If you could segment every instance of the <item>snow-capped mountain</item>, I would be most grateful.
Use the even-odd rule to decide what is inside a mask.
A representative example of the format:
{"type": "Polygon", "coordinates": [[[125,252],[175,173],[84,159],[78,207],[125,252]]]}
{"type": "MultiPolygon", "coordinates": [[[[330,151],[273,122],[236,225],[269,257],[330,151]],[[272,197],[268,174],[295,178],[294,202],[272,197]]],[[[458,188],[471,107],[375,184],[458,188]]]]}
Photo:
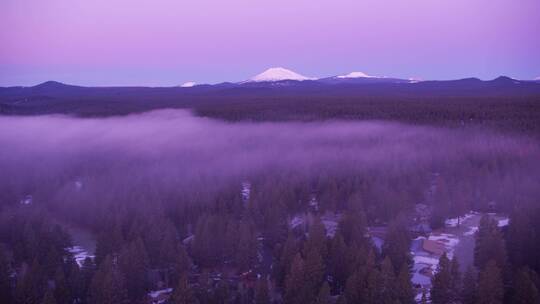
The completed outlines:
{"type": "Polygon", "coordinates": [[[248,80],[248,82],[271,82],[287,80],[294,80],[299,81],[310,80],[314,80],[314,78],[307,77],[285,68],[279,67],[273,67],[275,68],[270,68],[248,80]]]}
{"type": "Polygon", "coordinates": [[[189,81],[191,82],[186,82],[181,85],[180,87],[186,88],[195,86],[197,84],[194,82],[189,81]]]}
{"type": "Polygon", "coordinates": [[[354,72],[348,73],[350,74],[335,76],[338,78],[344,79],[349,78],[378,78],[380,77],[368,75],[362,72],[360,72],[356,71],[358,72],[354,72]]]}

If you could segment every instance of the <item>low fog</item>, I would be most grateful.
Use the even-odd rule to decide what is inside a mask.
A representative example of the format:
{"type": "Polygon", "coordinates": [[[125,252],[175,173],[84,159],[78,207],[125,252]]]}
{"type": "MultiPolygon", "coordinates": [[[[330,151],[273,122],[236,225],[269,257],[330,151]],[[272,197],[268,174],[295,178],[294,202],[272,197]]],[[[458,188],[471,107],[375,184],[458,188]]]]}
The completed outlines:
{"type": "MultiPolygon", "coordinates": [[[[445,129],[377,121],[351,122],[336,121],[313,123],[230,123],[197,117],[185,110],[162,110],[136,115],[108,118],[78,118],[58,115],[25,117],[0,117],[0,175],[1,205],[18,204],[26,195],[32,195],[34,205],[52,201],[75,209],[84,205],[112,204],[119,202],[128,205],[138,203],[150,207],[165,201],[172,202],[186,200],[195,203],[227,189],[239,189],[243,181],[251,182],[257,191],[257,183],[280,183],[305,184],[312,190],[329,178],[360,178],[370,181],[370,192],[388,192],[388,187],[406,194],[426,188],[432,175],[437,174],[447,177],[450,194],[455,194],[472,182],[484,203],[494,200],[529,200],[538,198],[537,182],[539,177],[538,144],[531,139],[472,128],[445,129]],[[284,180],[275,176],[288,176],[284,180]]],[[[412,204],[417,197],[410,198],[412,204]]]]}

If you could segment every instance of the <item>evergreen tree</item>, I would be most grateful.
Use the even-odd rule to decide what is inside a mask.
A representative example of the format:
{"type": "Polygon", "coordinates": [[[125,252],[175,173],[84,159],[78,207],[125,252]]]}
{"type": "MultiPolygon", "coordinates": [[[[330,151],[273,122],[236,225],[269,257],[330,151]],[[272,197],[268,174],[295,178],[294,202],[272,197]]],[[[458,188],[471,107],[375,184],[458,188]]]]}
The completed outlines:
{"type": "Polygon", "coordinates": [[[435,274],[432,279],[431,300],[433,304],[448,304],[452,303],[453,298],[452,291],[452,282],[451,263],[448,259],[446,253],[444,253],[439,260],[439,263],[435,274]]]}
{"type": "Polygon", "coordinates": [[[478,232],[476,235],[476,241],[474,255],[474,263],[480,270],[484,268],[488,261],[494,260],[500,269],[504,268],[506,260],[506,248],[504,240],[500,230],[496,221],[489,217],[489,215],[485,215],[481,218],[478,232]]]}
{"type": "Polygon", "coordinates": [[[412,259],[410,255],[410,250],[411,238],[407,228],[403,221],[398,219],[390,224],[388,228],[387,236],[382,248],[382,252],[384,257],[389,257],[394,267],[394,272],[398,273],[405,264],[408,268],[412,267],[412,259]]]}
{"type": "Polygon", "coordinates": [[[174,304],[192,304],[197,303],[197,299],[196,298],[193,294],[188,282],[186,274],[184,274],[180,276],[179,282],[178,284],[174,290],[171,297],[171,303],[174,304]]]}
{"type": "Polygon", "coordinates": [[[358,246],[365,246],[367,242],[366,235],[367,220],[365,213],[361,211],[360,206],[351,206],[344,214],[338,225],[338,230],[342,235],[347,245],[351,245],[353,243],[357,243],[358,246]]]}
{"type": "Polygon", "coordinates": [[[466,271],[463,280],[462,288],[461,293],[461,299],[463,304],[472,304],[476,303],[477,281],[476,275],[475,271],[473,267],[469,266],[466,271]]]}
{"type": "Polygon", "coordinates": [[[410,304],[415,303],[414,297],[414,293],[410,274],[408,265],[403,265],[397,279],[397,291],[399,300],[401,304],[410,304]]]}
{"type": "MultiPolygon", "coordinates": [[[[399,301],[399,297],[397,288],[397,283],[393,265],[388,255],[381,264],[381,272],[380,279],[378,283],[378,288],[376,289],[378,293],[378,303],[385,304],[393,304],[399,301]]],[[[407,267],[406,265],[403,266],[407,267]]]]}
{"type": "Polygon", "coordinates": [[[318,252],[323,259],[325,259],[328,253],[326,240],[326,230],[324,225],[321,220],[317,217],[312,224],[309,229],[308,238],[304,246],[304,254],[306,257],[309,252],[314,251],[318,252]]]}
{"type": "Polygon", "coordinates": [[[461,296],[461,276],[459,263],[457,259],[458,258],[454,256],[451,261],[450,266],[450,284],[449,288],[451,300],[451,302],[456,303],[460,302],[461,296]]]}
{"type": "Polygon", "coordinates": [[[291,268],[287,276],[286,281],[285,292],[284,299],[286,304],[298,304],[309,303],[309,295],[306,295],[304,285],[305,274],[304,273],[304,262],[300,254],[297,253],[291,265],[291,268]]]}
{"type": "Polygon", "coordinates": [[[39,303],[44,304],[56,304],[58,303],[55,298],[54,293],[51,289],[47,289],[47,291],[46,291],[42,301],[39,303]]]}
{"type": "Polygon", "coordinates": [[[496,260],[489,260],[484,269],[480,272],[479,276],[478,289],[478,295],[477,299],[476,304],[502,304],[503,302],[504,292],[502,278],[500,269],[497,265],[496,260]]]}
{"type": "Polygon", "coordinates": [[[341,291],[345,287],[346,281],[350,274],[352,267],[349,265],[347,257],[348,249],[343,237],[340,231],[338,230],[335,235],[331,242],[329,258],[329,271],[333,278],[333,284],[338,291],[341,291]]]}
{"type": "Polygon", "coordinates": [[[138,238],[123,249],[118,259],[119,268],[128,280],[126,280],[126,287],[128,292],[128,296],[131,302],[135,302],[143,298],[146,294],[149,286],[148,275],[149,262],[145,247],[142,239],[138,238]]]}
{"type": "Polygon", "coordinates": [[[94,304],[115,304],[130,303],[125,285],[125,279],[123,275],[115,264],[111,256],[107,256],[99,267],[91,282],[89,303],[94,304]]]}
{"type": "Polygon", "coordinates": [[[23,304],[39,304],[43,298],[45,286],[45,277],[41,267],[36,258],[29,269],[27,266],[26,268],[19,277],[17,283],[15,294],[16,299],[16,303],[23,304]]]}
{"type": "Polygon", "coordinates": [[[512,304],[536,304],[540,303],[540,297],[538,289],[535,283],[538,279],[535,280],[536,274],[528,268],[523,268],[518,271],[514,278],[513,289],[512,304]]]}
{"type": "Polygon", "coordinates": [[[315,296],[319,290],[323,278],[324,272],[324,266],[321,255],[320,255],[315,246],[308,253],[304,265],[304,288],[308,290],[305,292],[312,296],[315,296]]]}
{"type": "Polygon", "coordinates": [[[331,300],[330,295],[331,297],[330,291],[330,287],[327,281],[325,281],[322,285],[320,289],[316,299],[314,303],[317,304],[327,304],[331,303],[331,300]]]}
{"type": "Polygon", "coordinates": [[[287,274],[291,268],[292,263],[295,257],[299,250],[298,245],[293,234],[290,232],[280,254],[276,269],[276,280],[278,286],[285,286],[285,279],[287,274]]]}
{"type": "Polygon", "coordinates": [[[8,259],[2,246],[0,246],[0,303],[11,303],[13,299],[12,297],[11,276],[11,271],[8,259]]]}
{"type": "Polygon", "coordinates": [[[259,279],[257,282],[255,297],[255,304],[270,304],[270,299],[268,287],[268,281],[265,279],[259,279]]]}
{"type": "Polygon", "coordinates": [[[91,258],[88,257],[83,261],[82,266],[80,272],[80,278],[81,280],[80,285],[81,283],[80,299],[86,300],[89,296],[89,292],[92,280],[96,272],[96,266],[91,258]]]}
{"type": "Polygon", "coordinates": [[[104,260],[107,255],[113,255],[113,256],[118,254],[123,242],[123,237],[119,223],[116,223],[112,229],[104,229],[98,236],[96,242],[95,258],[95,262],[98,266],[104,260]]]}
{"type": "Polygon", "coordinates": [[[246,223],[242,222],[239,228],[239,235],[238,246],[235,253],[236,257],[236,263],[241,270],[247,270],[251,268],[255,262],[257,257],[257,241],[252,229],[246,223]]]}
{"type": "Polygon", "coordinates": [[[60,304],[70,304],[72,301],[71,291],[67,283],[63,269],[59,267],[56,271],[54,278],[54,282],[55,286],[54,291],[54,299],[55,297],[57,303],[60,304]]]}

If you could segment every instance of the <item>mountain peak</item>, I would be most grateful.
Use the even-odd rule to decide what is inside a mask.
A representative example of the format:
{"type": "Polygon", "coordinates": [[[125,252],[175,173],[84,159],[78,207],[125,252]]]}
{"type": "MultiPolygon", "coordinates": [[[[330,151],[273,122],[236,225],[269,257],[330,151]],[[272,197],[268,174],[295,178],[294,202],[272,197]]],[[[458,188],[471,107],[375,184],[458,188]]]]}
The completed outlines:
{"type": "Polygon", "coordinates": [[[54,81],[47,81],[42,83],[41,83],[35,86],[36,87],[54,88],[55,87],[64,87],[69,85],[60,82],[54,81]]]}
{"type": "Polygon", "coordinates": [[[297,73],[288,69],[281,67],[274,67],[268,69],[261,73],[251,78],[249,81],[256,82],[269,82],[287,80],[294,80],[299,81],[308,80],[312,80],[315,78],[310,78],[297,73]]]}
{"type": "Polygon", "coordinates": [[[376,76],[371,76],[362,72],[356,71],[357,72],[352,72],[348,74],[344,75],[337,76],[337,78],[376,78],[376,76]]]}
{"type": "Polygon", "coordinates": [[[179,86],[185,88],[186,88],[195,86],[196,84],[195,82],[189,81],[190,82],[186,82],[179,86]]]}

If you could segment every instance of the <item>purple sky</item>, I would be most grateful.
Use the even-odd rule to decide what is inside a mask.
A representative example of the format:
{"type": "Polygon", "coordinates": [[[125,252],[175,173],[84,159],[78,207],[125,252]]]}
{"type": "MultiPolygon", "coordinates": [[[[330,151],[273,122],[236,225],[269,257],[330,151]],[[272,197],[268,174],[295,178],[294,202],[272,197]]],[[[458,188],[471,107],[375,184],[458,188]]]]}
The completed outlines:
{"type": "Polygon", "coordinates": [[[187,81],[206,83],[244,80],[269,67],[282,66],[311,77],[320,77],[359,71],[372,75],[434,79],[449,79],[473,76],[488,79],[504,74],[518,79],[532,79],[540,76],[540,0],[534,0],[317,0],[279,0],[265,1],[241,0],[197,1],[163,0],[0,0],[0,86],[31,85],[48,80],[85,85],[177,85],[187,81]]]}

